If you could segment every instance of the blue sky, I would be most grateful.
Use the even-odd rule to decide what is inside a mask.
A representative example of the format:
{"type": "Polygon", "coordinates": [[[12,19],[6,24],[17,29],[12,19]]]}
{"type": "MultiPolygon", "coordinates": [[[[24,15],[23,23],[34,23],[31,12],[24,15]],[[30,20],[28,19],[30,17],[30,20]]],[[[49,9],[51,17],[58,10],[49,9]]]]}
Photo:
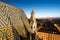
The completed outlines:
{"type": "Polygon", "coordinates": [[[0,0],[1,1],[6,3],[17,7],[18,8],[19,8],[23,9],[28,18],[29,18],[33,7],[35,14],[35,15],[37,18],[46,17],[60,17],[60,1],[58,0],[0,0]]]}

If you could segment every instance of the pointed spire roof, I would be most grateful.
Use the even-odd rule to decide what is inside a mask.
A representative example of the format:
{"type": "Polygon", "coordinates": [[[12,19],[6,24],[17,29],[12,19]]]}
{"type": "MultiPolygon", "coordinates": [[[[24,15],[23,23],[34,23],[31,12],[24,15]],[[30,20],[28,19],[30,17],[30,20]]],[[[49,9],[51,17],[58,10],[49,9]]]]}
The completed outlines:
{"type": "Polygon", "coordinates": [[[34,9],[32,9],[31,15],[34,15],[34,9]]]}

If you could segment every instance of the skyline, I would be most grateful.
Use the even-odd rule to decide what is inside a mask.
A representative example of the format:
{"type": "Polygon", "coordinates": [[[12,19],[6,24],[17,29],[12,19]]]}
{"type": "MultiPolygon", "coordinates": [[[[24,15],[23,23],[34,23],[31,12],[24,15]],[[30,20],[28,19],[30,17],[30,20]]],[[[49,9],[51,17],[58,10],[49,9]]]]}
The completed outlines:
{"type": "Polygon", "coordinates": [[[60,1],[56,0],[0,0],[0,1],[14,6],[23,10],[29,19],[32,11],[32,9],[34,9],[35,15],[37,18],[46,17],[60,17],[60,1]]]}

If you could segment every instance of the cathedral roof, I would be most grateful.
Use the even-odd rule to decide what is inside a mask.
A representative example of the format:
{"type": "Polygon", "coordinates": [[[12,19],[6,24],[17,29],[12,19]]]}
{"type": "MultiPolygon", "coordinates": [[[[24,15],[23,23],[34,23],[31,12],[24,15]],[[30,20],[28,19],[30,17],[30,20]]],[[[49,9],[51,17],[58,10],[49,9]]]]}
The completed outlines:
{"type": "Polygon", "coordinates": [[[11,25],[12,26],[16,29],[19,34],[23,36],[23,34],[27,33],[26,32],[26,28],[29,33],[31,30],[30,26],[28,22],[28,20],[23,10],[10,5],[2,2],[0,2],[0,17],[1,15],[0,20],[0,27],[5,26],[6,26],[6,27],[11,25]]]}

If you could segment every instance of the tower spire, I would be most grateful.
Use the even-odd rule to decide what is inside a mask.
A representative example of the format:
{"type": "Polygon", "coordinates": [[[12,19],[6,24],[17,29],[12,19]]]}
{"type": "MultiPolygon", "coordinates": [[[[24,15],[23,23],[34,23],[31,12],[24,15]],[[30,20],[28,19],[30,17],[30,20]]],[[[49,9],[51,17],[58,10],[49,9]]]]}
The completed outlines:
{"type": "Polygon", "coordinates": [[[36,29],[36,25],[37,25],[35,16],[34,11],[33,9],[32,9],[30,21],[31,28],[33,32],[34,33],[36,29]]]}
{"type": "Polygon", "coordinates": [[[32,9],[31,16],[31,17],[35,17],[34,10],[35,9],[32,9]]]}

